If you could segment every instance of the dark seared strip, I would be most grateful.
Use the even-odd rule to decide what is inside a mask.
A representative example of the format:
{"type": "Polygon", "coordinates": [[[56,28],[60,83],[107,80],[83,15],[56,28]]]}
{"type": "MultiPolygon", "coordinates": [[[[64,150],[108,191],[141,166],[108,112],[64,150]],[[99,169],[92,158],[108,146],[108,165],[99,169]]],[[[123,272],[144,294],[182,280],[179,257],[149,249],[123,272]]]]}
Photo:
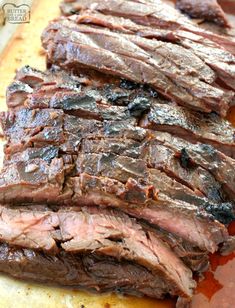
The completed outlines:
{"type": "Polygon", "coordinates": [[[233,157],[235,156],[234,151],[235,147],[234,138],[234,129],[228,121],[222,120],[215,114],[203,115],[197,112],[190,112],[185,108],[178,106],[164,104],[154,103],[153,107],[140,122],[141,127],[167,132],[194,143],[198,142],[210,144],[227,155],[233,157]]]}
{"type": "Polygon", "coordinates": [[[235,180],[234,173],[234,165],[235,163],[233,159],[225,155],[221,152],[217,150],[212,146],[205,144],[196,143],[198,144],[192,144],[184,140],[166,133],[157,132],[153,135],[158,141],[170,148],[176,151],[178,151],[178,155],[181,155],[182,153],[186,153],[190,161],[204,168],[213,174],[215,178],[222,186],[232,201],[234,198],[234,184],[235,180]]]}
{"type": "MultiPolygon", "coordinates": [[[[146,116],[141,123],[141,125],[173,133],[192,142],[197,142],[208,143],[216,147],[227,155],[233,157],[234,155],[234,129],[230,123],[226,120],[221,118],[215,114],[204,115],[197,112],[190,111],[185,108],[165,102],[156,97],[156,93],[152,93],[151,89],[144,89],[135,84],[125,85],[122,81],[119,85],[101,86],[89,86],[79,83],[79,78],[72,77],[68,75],[64,78],[67,82],[60,84],[60,75],[53,85],[47,86],[40,86],[28,95],[27,92],[17,96],[17,102],[23,97],[23,106],[33,109],[38,108],[48,108],[63,109],[64,112],[76,115],[80,117],[104,120],[110,118],[119,119],[130,119],[136,117],[137,119],[151,108],[150,112],[146,116]],[[72,83],[79,84],[75,92],[75,85],[73,84],[72,91],[64,88],[72,83]],[[128,87],[123,90],[123,86],[128,87]],[[27,100],[24,99],[27,94],[27,100]]],[[[12,108],[15,104],[13,99],[8,101],[8,106],[12,108]]],[[[50,80],[51,72],[44,81],[50,80]]],[[[17,78],[23,74],[19,72],[17,78]]],[[[25,68],[21,69],[24,73],[25,68]]]]}
{"type": "MultiPolygon", "coordinates": [[[[122,121],[116,121],[117,129],[115,132],[115,123],[110,121],[110,127],[113,131],[109,131],[106,122],[93,121],[65,115],[60,122],[56,116],[60,114],[54,113],[52,109],[43,109],[43,114],[45,119],[45,112],[48,112],[48,122],[45,121],[46,128],[42,127],[39,131],[35,131],[39,125],[37,118],[40,118],[41,110],[22,110],[6,115],[4,125],[8,141],[5,147],[6,161],[12,160],[14,162],[19,156],[13,154],[33,146],[36,149],[42,146],[46,146],[45,152],[49,144],[59,147],[56,149],[63,153],[70,154],[87,153],[88,156],[91,153],[97,154],[102,153],[110,155],[115,154],[122,155],[136,159],[145,159],[147,168],[155,168],[164,172],[169,176],[190,189],[189,194],[195,196],[195,202],[200,204],[200,197],[206,196],[211,202],[223,202],[223,195],[220,186],[208,172],[200,167],[182,163],[182,159],[177,156],[178,154],[158,142],[149,139],[147,132],[143,131],[144,135],[136,135],[142,131],[130,123],[129,135],[128,132],[128,126],[122,121]],[[58,132],[61,131],[61,136],[59,139],[53,132],[58,132]],[[51,120],[51,116],[56,119],[52,124],[51,120]],[[31,130],[28,126],[27,122],[31,123],[31,130]],[[21,120],[25,117],[25,122],[21,120]]],[[[36,157],[36,151],[34,157],[31,149],[31,154],[23,154],[32,158],[36,157]]],[[[47,153],[41,155],[38,151],[39,158],[43,158],[47,153]]],[[[181,184],[182,190],[186,189],[181,184]]],[[[184,198],[183,192],[180,198],[184,198]]]]}

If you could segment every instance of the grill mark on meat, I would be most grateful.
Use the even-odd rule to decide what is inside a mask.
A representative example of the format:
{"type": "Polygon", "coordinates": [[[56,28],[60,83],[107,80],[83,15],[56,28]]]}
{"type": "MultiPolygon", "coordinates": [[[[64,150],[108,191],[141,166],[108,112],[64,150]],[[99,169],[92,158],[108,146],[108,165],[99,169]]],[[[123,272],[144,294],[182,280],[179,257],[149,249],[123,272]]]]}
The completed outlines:
{"type": "MultiPolygon", "coordinates": [[[[127,199],[124,203],[125,197],[125,193],[122,197],[123,193],[127,192],[127,196],[133,184],[136,185],[135,183],[131,184],[131,181],[127,182],[125,188],[116,181],[110,186],[112,180],[108,178],[108,183],[103,177],[104,183],[96,181],[103,181],[101,177],[97,178],[93,176],[89,176],[86,180],[82,174],[78,177],[68,179],[67,186],[63,186],[64,176],[61,180],[61,184],[58,186],[54,183],[58,181],[58,175],[56,169],[52,174],[44,175],[43,181],[45,181],[45,176],[50,176],[50,181],[54,185],[48,185],[47,181],[45,191],[41,183],[41,176],[35,181],[36,186],[32,186],[30,179],[22,177],[21,173],[17,174],[14,188],[14,199],[12,199],[12,191],[7,183],[7,174],[4,175],[5,181],[1,186],[1,200],[5,202],[14,201],[14,200],[32,202],[41,202],[46,201],[52,203],[54,202],[59,203],[65,203],[69,200],[76,204],[82,203],[86,204],[91,202],[99,205],[102,204],[106,206],[116,206],[122,209],[128,213],[134,213],[134,216],[140,217],[144,217],[148,220],[150,215],[148,211],[145,215],[146,207],[138,209],[135,204],[131,205],[127,199]],[[17,187],[22,189],[16,197],[16,190],[17,187]],[[107,189],[111,189],[108,194],[104,191],[107,189]],[[92,191],[100,193],[98,197],[92,191]],[[75,196],[75,200],[71,200],[72,194],[75,196]],[[122,190],[118,192],[118,187],[122,190]],[[133,205],[137,209],[132,209],[133,205]],[[23,182],[26,186],[22,186],[23,182]],[[91,186],[88,185],[91,181],[91,186]],[[108,199],[105,201],[107,195],[108,199]]],[[[162,200],[158,193],[157,198],[157,202],[161,202],[158,206],[155,201],[149,204],[151,211],[151,204],[158,207],[163,202],[162,206],[166,208],[169,213],[179,208],[179,214],[181,215],[182,207],[184,207],[186,212],[189,210],[188,214],[192,213],[192,215],[198,215],[198,208],[185,203],[173,201],[172,199],[166,199],[169,201],[165,201],[165,196],[162,200]],[[173,206],[171,211],[171,205],[173,206]]],[[[213,241],[221,241],[220,237],[212,239],[209,236],[206,249],[210,251],[215,251],[217,243],[213,241]]],[[[199,242],[196,234],[189,238],[201,247],[204,247],[204,243],[199,242]]],[[[161,225],[161,221],[155,219],[150,216],[153,223],[161,225]]],[[[205,214],[205,227],[208,228],[208,218],[205,214]]],[[[136,192],[139,190],[138,194],[141,193],[140,187],[136,186],[133,191],[137,188],[136,192]]],[[[220,226],[215,222],[210,222],[218,227],[223,229],[221,224],[220,226]]],[[[171,230],[172,226],[165,225],[161,226],[171,230]]],[[[188,234],[183,234],[183,238],[187,238],[188,234]]],[[[12,178],[8,178],[12,186],[12,178]]],[[[214,232],[213,227],[209,233],[214,232]]],[[[13,170],[16,170],[14,165],[12,165],[13,170]]],[[[147,189],[145,193],[148,193],[149,189],[147,189]]],[[[201,215],[204,215],[201,210],[200,211],[201,215]]],[[[203,219],[202,221],[202,227],[204,224],[203,219]]],[[[189,219],[187,223],[191,224],[189,219]]],[[[153,207],[152,213],[155,211],[153,207]]],[[[8,172],[10,170],[8,165],[8,172]]],[[[226,236],[225,232],[223,236],[226,236]]],[[[169,221],[170,224],[171,219],[169,221]]]]}
{"type": "MultiPolygon", "coordinates": [[[[220,190],[220,188],[209,174],[206,174],[206,171],[200,170],[196,167],[192,170],[180,167],[178,157],[177,159],[176,154],[166,147],[150,141],[144,142],[135,141],[132,139],[127,139],[128,143],[124,144],[122,139],[117,138],[115,143],[113,137],[105,139],[103,136],[93,130],[89,129],[89,124],[86,130],[84,130],[84,126],[93,122],[85,121],[76,121],[76,118],[72,118],[78,126],[83,125],[82,133],[81,137],[77,136],[79,131],[77,127],[73,134],[73,143],[76,144],[76,154],[81,151],[89,154],[91,153],[98,154],[102,152],[106,155],[118,154],[124,155],[123,151],[131,158],[143,158],[147,161],[147,166],[151,168],[153,167],[161,170],[167,173],[167,174],[188,187],[197,193],[197,189],[214,201],[218,202],[222,201],[220,197],[221,193],[211,194],[212,189],[215,192],[220,190]],[[85,133],[88,131],[90,135],[86,138],[85,133]],[[199,178],[197,174],[201,175],[199,178]]],[[[70,141],[65,141],[64,145],[57,144],[60,148],[60,153],[73,153],[70,149],[70,141]]],[[[63,131],[68,129],[70,131],[68,123],[63,127],[63,131]]],[[[7,148],[7,154],[11,152],[12,146],[7,148]]],[[[21,146],[17,144],[14,148],[21,150],[21,146]]],[[[29,145],[24,143],[24,147],[29,145]]],[[[14,141],[9,140],[10,144],[14,141]]],[[[10,155],[8,154],[7,156],[9,160],[10,155]]],[[[111,156],[110,161],[113,161],[111,156]]]]}
{"type": "Polygon", "coordinates": [[[179,152],[185,147],[192,161],[203,168],[209,171],[222,186],[232,201],[234,197],[233,187],[234,177],[232,170],[234,165],[234,160],[220,152],[210,145],[197,143],[198,144],[191,144],[184,140],[166,133],[157,132],[154,136],[159,142],[161,142],[168,147],[179,152]]]}
{"type": "MultiPolygon", "coordinates": [[[[66,124],[63,128],[59,128],[64,132],[65,135],[62,140],[65,139],[64,143],[61,145],[59,139],[56,143],[60,148],[62,152],[72,153],[76,154],[81,148],[82,144],[84,144],[84,140],[83,142],[81,138],[85,138],[87,144],[92,145],[92,139],[98,138],[99,142],[103,142],[104,148],[109,152],[115,152],[115,148],[109,148],[110,144],[112,144],[113,137],[118,138],[119,142],[123,142],[119,138],[125,135],[122,132],[128,127],[123,127],[121,126],[118,132],[118,135],[110,136],[107,138],[107,134],[105,133],[105,129],[107,122],[104,123],[104,125],[98,126],[96,125],[100,122],[92,122],[88,120],[83,120],[75,117],[67,116],[63,118],[66,124]],[[67,140],[68,136],[72,136],[71,141],[67,140]],[[96,127],[98,128],[99,132],[95,131],[96,127]],[[107,144],[109,146],[105,146],[105,140],[107,144]],[[104,139],[105,135],[107,139],[104,139]],[[73,146],[76,145],[76,148],[73,146]],[[87,139],[86,137],[87,134],[87,139]]],[[[206,175],[204,170],[203,172],[198,170],[198,174],[204,174],[205,178],[205,182],[202,177],[198,177],[195,171],[190,172],[190,168],[185,169],[181,167],[181,172],[178,165],[178,169],[173,170],[172,168],[177,162],[176,158],[174,158],[174,154],[177,158],[177,150],[176,153],[169,154],[167,160],[171,161],[173,158],[173,162],[175,161],[172,166],[166,165],[166,161],[164,159],[161,163],[159,162],[157,166],[160,168],[170,176],[174,176],[176,180],[186,185],[191,189],[196,187],[202,192],[208,196],[208,192],[210,194],[212,199],[217,198],[219,201],[221,193],[215,194],[216,190],[216,186],[217,186],[217,190],[221,190],[220,189],[215,182],[213,185],[213,181],[210,175],[206,175]],[[188,178],[187,183],[185,180],[186,175],[188,178]],[[193,179],[196,176],[196,183],[193,179]],[[210,192],[210,188],[213,193],[212,195],[210,192]],[[197,185],[201,182],[203,183],[198,186],[197,185]],[[208,191],[204,190],[208,187],[208,191]],[[187,176],[187,172],[190,176],[190,177],[187,176]],[[197,178],[200,179],[198,183],[197,178]],[[163,168],[164,165],[167,168],[163,168]],[[192,180],[190,178],[192,175],[192,180]],[[192,181],[192,184],[189,182],[192,181]],[[195,172],[195,176],[193,175],[195,172]],[[182,175],[179,174],[182,173],[182,175]]],[[[137,159],[143,150],[156,149],[157,152],[151,154],[152,157],[158,156],[161,152],[161,146],[156,144],[153,148],[154,142],[147,142],[146,146],[141,143],[139,149],[140,153],[136,152],[136,148],[130,151],[128,146],[126,146],[127,151],[126,155],[137,159]],[[134,154],[134,156],[131,155],[134,154]]],[[[18,140],[24,140],[23,136],[16,139],[17,143],[13,148],[11,144],[15,142],[10,137],[9,142],[10,147],[7,146],[7,153],[11,153],[15,149],[21,150],[21,145],[19,145],[18,140]]],[[[126,138],[132,142],[133,138],[135,139],[135,135],[127,136],[126,134],[126,138]]],[[[29,146],[32,142],[31,138],[29,144],[24,142],[24,147],[29,146]]],[[[102,151],[105,152],[105,150],[98,148],[96,152],[102,151]]],[[[29,120],[31,113],[27,113],[23,112],[22,114],[25,115],[29,114],[29,120]]],[[[163,151],[165,148],[168,152],[171,151],[163,146],[163,151]]],[[[151,161],[149,165],[151,167],[154,162],[151,163],[151,161]]],[[[122,144],[122,148],[124,151],[124,144],[122,144]]],[[[112,125],[112,130],[116,127],[112,125]]],[[[84,152],[88,152],[85,147],[84,152]]],[[[116,122],[118,125],[122,122],[116,122]]],[[[10,132],[13,129],[8,128],[10,132]]],[[[133,130],[137,129],[132,126],[133,130]]],[[[30,134],[30,130],[26,130],[30,134]]],[[[45,108],[44,113],[45,115],[46,110],[45,108]]],[[[159,105],[162,109],[162,105],[159,105]]],[[[173,111],[175,108],[173,105],[173,111]]],[[[35,112],[41,112],[40,110],[35,112]]],[[[163,118],[161,116],[161,121],[163,118]]],[[[41,143],[43,140],[41,138],[41,143]]],[[[26,120],[25,122],[30,121],[26,120]]],[[[131,146],[131,143],[128,144],[131,146]]],[[[120,154],[120,152],[116,154],[120,154]]],[[[11,116],[8,117],[11,118],[11,116]]],[[[12,123],[10,126],[11,127],[12,123]]],[[[47,144],[47,140],[46,141],[47,144]]],[[[138,141],[137,142],[138,145],[138,141]]]]}
{"type": "MultiPolygon", "coordinates": [[[[207,115],[202,115],[196,112],[189,111],[182,107],[167,104],[157,98],[149,97],[147,92],[141,90],[140,94],[142,98],[146,97],[152,106],[149,115],[154,118],[159,119],[163,122],[158,124],[158,128],[175,134],[177,133],[180,137],[189,139],[188,135],[190,132],[190,141],[196,142],[197,141],[209,143],[216,147],[221,151],[222,150],[225,154],[233,157],[234,134],[234,130],[229,122],[221,119],[214,114],[207,115]],[[209,131],[209,133],[205,132],[209,131]]],[[[42,105],[40,99],[32,93],[27,100],[32,100],[28,107],[33,108],[39,107],[42,108],[54,107],[52,108],[63,108],[64,112],[66,112],[66,108],[63,104],[61,99],[61,104],[55,105],[53,102],[54,98],[52,96],[46,105],[42,105]]],[[[102,99],[106,104],[109,103],[106,98],[107,93],[107,89],[105,87],[96,89],[96,94],[93,94],[95,99],[102,99]]],[[[125,102],[129,110],[136,99],[138,99],[139,92],[125,92],[125,95],[128,95],[128,99],[125,102]]],[[[95,91],[85,87],[82,88],[82,93],[90,93],[95,91]]],[[[146,104],[142,112],[146,113],[150,105],[146,104]]],[[[114,87],[115,91],[119,91],[119,87],[114,87]]],[[[79,91],[77,97],[79,101],[79,91]]]]}
{"type": "Polygon", "coordinates": [[[233,157],[234,133],[234,129],[228,121],[222,120],[214,114],[207,115],[202,115],[197,112],[189,112],[183,107],[165,104],[154,103],[149,113],[147,113],[140,123],[140,127],[154,129],[171,133],[194,143],[199,142],[210,144],[227,155],[233,157]]]}

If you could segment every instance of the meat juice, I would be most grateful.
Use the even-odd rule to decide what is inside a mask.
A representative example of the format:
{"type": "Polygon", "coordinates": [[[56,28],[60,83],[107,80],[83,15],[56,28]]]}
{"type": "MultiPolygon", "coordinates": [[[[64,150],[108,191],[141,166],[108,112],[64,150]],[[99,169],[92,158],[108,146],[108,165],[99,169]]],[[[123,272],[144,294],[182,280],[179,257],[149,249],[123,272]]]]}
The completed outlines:
{"type": "MultiPolygon", "coordinates": [[[[235,306],[235,252],[234,252],[226,256],[221,256],[218,252],[210,256],[210,269],[203,274],[204,278],[199,279],[198,286],[194,295],[192,303],[192,308],[200,307],[201,308],[207,308],[211,307],[216,308],[231,308],[235,306]]],[[[228,227],[230,235],[235,235],[235,221],[228,227]]]]}

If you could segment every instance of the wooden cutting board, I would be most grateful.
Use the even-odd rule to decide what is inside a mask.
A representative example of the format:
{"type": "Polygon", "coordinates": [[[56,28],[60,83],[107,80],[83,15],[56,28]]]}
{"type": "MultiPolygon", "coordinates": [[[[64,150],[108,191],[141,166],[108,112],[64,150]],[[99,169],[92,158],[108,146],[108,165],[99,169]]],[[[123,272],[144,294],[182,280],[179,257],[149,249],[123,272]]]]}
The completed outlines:
{"type": "MultiPolygon", "coordinates": [[[[128,297],[113,295],[94,295],[79,291],[26,282],[13,279],[4,275],[0,275],[0,307],[5,308],[32,308],[97,308],[171,308],[175,306],[175,302],[168,300],[163,301],[141,298],[128,297]]],[[[42,31],[51,19],[59,16],[59,6],[60,0],[55,0],[51,1],[45,0],[35,1],[33,6],[31,6],[31,14],[30,23],[19,25],[15,34],[9,42],[0,57],[0,110],[6,110],[5,97],[5,89],[14,77],[16,69],[27,64],[42,70],[45,70],[45,55],[41,46],[40,36],[42,31]]],[[[235,307],[235,298],[228,296],[235,287],[234,283],[235,271],[235,259],[231,261],[230,258],[222,268],[226,273],[226,280],[223,282],[224,288],[219,287],[219,292],[214,296],[215,300],[213,302],[213,296],[218,286],[214,284],[216,280],[208,280],[205,289],[211,291],[206,296],[202,293],[195,296],[193,308],[214,308],[219,307],[230,308],[235,307]],[[221,304],[217,297],[226,299],[230,298],[230,303],[221,304]]],[[[234,113],[230,113],[230,120],[235,120],[234,113]]],[[[0,161],[3,157],[1,147],[0,150],[0,161]]],[[[0,142],[0,148],[4,143],[0,142]]],[[[221,278],[215,277],[219,280],[221,278]]]]}

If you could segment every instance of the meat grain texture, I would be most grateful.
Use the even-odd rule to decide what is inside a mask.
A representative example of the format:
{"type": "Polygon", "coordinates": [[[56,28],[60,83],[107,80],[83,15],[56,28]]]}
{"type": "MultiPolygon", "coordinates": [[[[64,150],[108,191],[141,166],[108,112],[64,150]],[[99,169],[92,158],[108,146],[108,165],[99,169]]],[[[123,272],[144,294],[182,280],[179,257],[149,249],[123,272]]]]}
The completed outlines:
{"type": "Polygon", "coordinates": [[[183,12],[194,18],[200,18],[217,23],[221,26],[227,27],[231,27],[229,24],[228,20],[220,5],[218,4],[217,0],[177,0],[176,3],[176,7],[183,12]]]}
{"type": "Polygon", "coordinates": [[[154,298],[179,297],[178,306],[189,303],[196,285],[192,274],[204,272],[209,267],[208,254],[220,250],[225,254],[234,249],[234,238],[229,236],[227,227],[235,218],[234,196],[235,178],[234,129],[225,117],[234,100],[235,78],[234,41],[202,29],[177,11],[158,0],[144,1],[63,1],[60,8],[65,16],[51,22],[42,35],[43,45],[47,53],[48,69],[44,73],[26,65],[18,70],[14,80],[7,89],[7,101],[8,111],[0,113],[0,120],[5,139],[4,162],[0,178],[0,270],[15,277],[81,288],[101,292],[112,291],[135,295],[146,295],[154,298]]]}

